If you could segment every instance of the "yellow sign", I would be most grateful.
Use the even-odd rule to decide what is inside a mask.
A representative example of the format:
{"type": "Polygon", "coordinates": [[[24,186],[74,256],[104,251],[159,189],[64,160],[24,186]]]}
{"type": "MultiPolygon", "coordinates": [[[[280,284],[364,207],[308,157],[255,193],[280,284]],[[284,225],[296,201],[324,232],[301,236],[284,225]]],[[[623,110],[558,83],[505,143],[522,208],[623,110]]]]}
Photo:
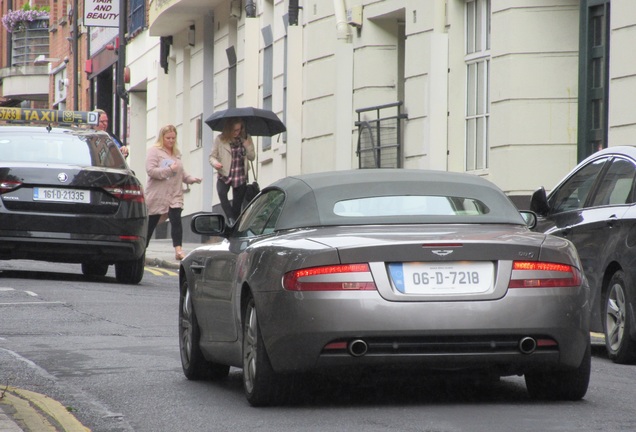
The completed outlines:
{"type": "Polygon", "coordinates": [[[0,107],[0,120],[19,121],[35,123],[56,123],[79,124],[98,125],[99,113],[95,112],[37,109],[11,108],[0,107]]]}

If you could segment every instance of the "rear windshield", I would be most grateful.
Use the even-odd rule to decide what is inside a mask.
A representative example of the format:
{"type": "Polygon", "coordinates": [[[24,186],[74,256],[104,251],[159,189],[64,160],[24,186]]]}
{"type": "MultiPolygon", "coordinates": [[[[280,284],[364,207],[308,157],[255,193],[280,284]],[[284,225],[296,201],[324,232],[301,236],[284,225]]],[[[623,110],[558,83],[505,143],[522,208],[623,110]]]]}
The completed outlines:
{"type": "Polygon", "coordinates": [[[127,168],[125,161],[116,144],[105,134],[90,133],[84,132],[74,133],[70,131],[54,132],[49,133],[43,128],[43,132],[33,131],[0,133],[0,160],[4,162],[29,163],[60,164],[125,169],[127,168]]]}
{"type": "Polygon", "coordinates": [[[344,200],[335,203],[333,211],[336,215],[346,217],[408,216],[438,216],[442,215],[455,216],[475,216],[489,213],[489,208],[482,202],[476,199],[452,196],[435,196],[431,195],[409,196],[397,195],[393,196],[381,196],[344,200]]]}

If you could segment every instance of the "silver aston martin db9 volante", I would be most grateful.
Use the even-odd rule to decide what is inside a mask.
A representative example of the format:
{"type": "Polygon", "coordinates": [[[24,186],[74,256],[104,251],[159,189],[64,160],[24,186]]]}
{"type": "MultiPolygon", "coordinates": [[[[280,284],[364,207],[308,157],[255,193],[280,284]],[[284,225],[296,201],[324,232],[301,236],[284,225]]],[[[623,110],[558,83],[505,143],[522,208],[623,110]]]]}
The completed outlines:
{"type": "Polygon", "coordinates": [[[334,172],[286,177],[263,189],[231,227],[226,225],[224,215],[200,214],[192,219],[193,232],[212,237],[211,242],[192,251],[181,264],[179,324],[181,360],[185,376],[190,379],[222,379],[228,375],[230,366],[242,367],[245,396],[253,407],[281,403],[293,396],[304,374],[338,372],[390,366],[393,370],[465,371],[495,376],[524,375],[529,394],[534,398],[578,400],[586,394],[590,375],[589,290],[576,250],[568,240],[528,230],[537,221],[532,212],[520,213],[500,189],[482,178],[473,175],[433,171],[384,169],[334,172]]]}

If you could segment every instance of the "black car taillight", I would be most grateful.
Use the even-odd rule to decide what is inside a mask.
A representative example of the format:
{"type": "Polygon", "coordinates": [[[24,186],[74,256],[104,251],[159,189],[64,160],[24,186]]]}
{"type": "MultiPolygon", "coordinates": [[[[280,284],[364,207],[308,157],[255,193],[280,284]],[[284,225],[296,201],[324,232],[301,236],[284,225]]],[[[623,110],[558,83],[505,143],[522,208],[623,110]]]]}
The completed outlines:
{"type": "Polygon", "coordinates": [[[577,287],[581,285],[582,278],[579,270],[571,265],[556,263],[528,261],[514,261],[509,288],[549,288],[572,287],[577,287]]]}
{"type": "Polygon", "coordinates": [[[22,185],[22,182],[3,180],[1,181],[0,182],[0,194],[2,194],[10,191],[16,189],[22,185]]]}
{"type": "Polygon", "coordinates": [[[286,273],[283,278],[283,288],[290,291],[336,291],[375,290],[377,289],[372,277],[368,264],[346,264],[342,265],[336,265],[315,267],[297,270],[286,273]]]}
{"type": "Polygon", "coordinates": [[[144,197],[143,190],[142,186],[134,185],[126,185],[122,186],[116,186],[104,187],[103,189],[107,191],[107,192],[121,200],[128,201],[143,203],[144,201],[144,197]]]}

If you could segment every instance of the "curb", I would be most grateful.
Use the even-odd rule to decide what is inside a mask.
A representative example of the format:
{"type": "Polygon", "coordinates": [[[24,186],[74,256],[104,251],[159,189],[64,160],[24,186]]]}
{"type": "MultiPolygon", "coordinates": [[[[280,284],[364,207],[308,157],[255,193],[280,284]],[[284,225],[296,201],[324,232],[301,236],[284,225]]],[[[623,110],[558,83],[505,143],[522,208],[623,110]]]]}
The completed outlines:
{"type": "Polygon", "coordinates": [[[32,432],[90,432],[90,430],[84,426],[59,402],[44,395],[30,391],[12,387],[8,387],[0,392],[0,404],[7,405],[13,408],[13,412],[8,414],[21,429],[20,430],[32,432]]]}
{"type": "Polygon", "coordinates": [[[169,261],[157,258],[146,258],[145,265],[146,266],[153,267],[157,267],[169,269],[179,269],[180,266],[179,263],[169,261]]]}

